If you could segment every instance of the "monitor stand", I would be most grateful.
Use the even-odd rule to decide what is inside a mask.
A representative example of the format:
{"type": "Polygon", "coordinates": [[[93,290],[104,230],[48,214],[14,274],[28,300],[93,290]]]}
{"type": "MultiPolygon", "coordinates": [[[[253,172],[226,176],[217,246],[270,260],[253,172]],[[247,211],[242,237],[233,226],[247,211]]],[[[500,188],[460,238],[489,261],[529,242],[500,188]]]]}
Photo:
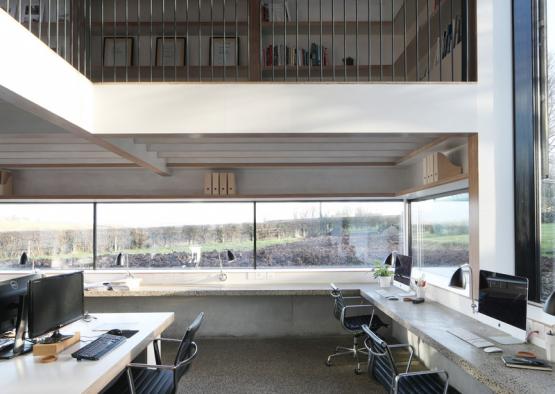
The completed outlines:
{"type": "Polygon", "coordinates": [[[27,299],[25,295],[21,295],[19,300],[18,317],[17,315],[16,332],[13,347],[0,353],[0,359],[10,359],[20,355],[28,353],[32,351],[33,345],[32,343],[25,342],[24,335],[25,337],[25,329],[27,325],[27,299]]]}
{"type": "Polygon", "coordinates": [[[59,332],[59,330],[55,330],[50,337],[48,337],[44,338],[37,342],[37,343],[44,344],[52,344],[62,342],[68,339],[73,337],[73,335],[64,335],[59,332]]]}
{"type": "Polygon", "coordinates": [[[509,335],[504,335],[502,336],[493,336],[489,337],[489,338],[498,343],[504,345],[514,345],[526,343],[520,339],[513,337],[509,335]]]}

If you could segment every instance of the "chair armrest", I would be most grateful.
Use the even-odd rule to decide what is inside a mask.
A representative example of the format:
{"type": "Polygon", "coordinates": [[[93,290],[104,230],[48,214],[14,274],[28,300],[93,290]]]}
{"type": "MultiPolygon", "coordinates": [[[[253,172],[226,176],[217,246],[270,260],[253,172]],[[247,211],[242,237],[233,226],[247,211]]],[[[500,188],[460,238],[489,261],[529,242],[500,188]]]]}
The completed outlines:
{"type": "Polygon", "coordinates": [[[433,371],[422,371],[418,372],[402,373],[396,376],[393,389],[393,393],[397,393],[399,382],[404,379],[409,379],[414,376],[433,375],[444,375],[445,379],[443,390],[443,394],[446,394],[449,386],[448,384],[449,376],[447,372],[443,370],[435,370],[433,371]]]}
{"type": "Polygon", "coordinates": [[[388,346],[389,349],[406,348],[409,350],[409,358],[405,372],[405,373],[409,373],[414,354],[414,348],[412,345],[408,344],[393,344],[388,346]]]}
{"type": "Polygon", "coordinates": [[[151,369],[158,369],[173,370],[177,367],[174,365],[161,365],[153,364],[133,363],[128,363],[127,368],[151,369]]]}
{"type": "Polygon", "coordinates": [[[155,341],[164,342],[181,343],[181,340],[177,339],[169,338],[156,338],[152,340],[155,341]]]}
{"type": "Polygon", "coordinates": [[[374,308],[374,306],[369,304],[362,304],[358,305],[347,305],[343,307],[342,312],[342,318],[347,317],[357,316],[364,315],[373,314],[374,308]]]}

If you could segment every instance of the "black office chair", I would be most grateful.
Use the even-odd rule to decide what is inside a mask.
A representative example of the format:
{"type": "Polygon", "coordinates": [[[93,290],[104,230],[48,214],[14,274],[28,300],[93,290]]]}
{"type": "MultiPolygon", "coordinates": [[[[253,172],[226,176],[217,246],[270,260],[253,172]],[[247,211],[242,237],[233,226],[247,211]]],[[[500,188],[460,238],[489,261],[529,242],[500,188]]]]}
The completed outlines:
{"type": "Polygon", "coordinates": [[[163,338],[158,338],[153,341],[156,364],[151,365],[139,363],[131,363],[127,365],[126,373],[122,374],[115,384],[110,387],[105,393],[158,394],[175,394],[180,380],[189,369],[193,359],[197,356],[198,348],[194,341],[194,337],[200,326],[204,318],[204,313],[201,312],[195,319],[188,328],[182,340],[163,338]],[[177,353],[174,364],[172,365],[163,365],[161,361],[159,342],[171,342],[180,344],[177,353]]]}
{"type": "Polygon", "coordinates": [[[332,282],[331,287],[332,289],[330,293],[334,301],[333,312],[336,319],[339,320],[344,329],[353,335],[353,347],[336,346],[336,352],[327,357],[326,365],[331,367],[333,358],[348,355],[353,356],[357,363],[355,370],[356,375],[360,373],[360,368],[359,353],[367,357],[368,354],[364,347],[358,345],[358,338],[364,335],[362,328],[362,324],[371,324],[372,328],[376,331],[382,327],[387,327],[387,324],[383,323],[379,317],[374,315],[374,307],[370,304],[361,296],[357,296],[345,297],[340,290],[332,282]]]}
{"type": "Polygon", "coordinates": [[[370,329],[368,325],[363,325],[362,328],[366,335],[365,346],[369,354],[369,358],[368,373],[384,386],[390,393],[399,394],[418,394],[422,393],[431,394],[447,393],[449,387],[448,382],[448,376],[447,372],[442,370],[428,371],[410,372],[410,369],[414,354],[414,350],[412,346],[408,344],[401,344],[389,345],[374,332],[370,329]],[[398,368],[391,350],[398,348],[406,348],[409,352],[409,357],[405,372],[399,372],[398,368]]]}

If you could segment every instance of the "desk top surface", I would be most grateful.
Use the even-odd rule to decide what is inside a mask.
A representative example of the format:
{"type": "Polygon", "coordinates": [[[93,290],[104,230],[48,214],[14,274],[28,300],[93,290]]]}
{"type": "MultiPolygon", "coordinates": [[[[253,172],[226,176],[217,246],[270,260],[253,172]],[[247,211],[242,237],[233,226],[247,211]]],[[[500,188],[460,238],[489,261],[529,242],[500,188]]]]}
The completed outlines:
{"type": "MultiPolygon", "coordinates": [[[[110,291],[102,289],[93,289],[85,291],[85,297],[154,297],[158,296],[162,297],[185,296],[249,296],[280,295],[282,296],[329,295],[331,289],[329,283],[293,283],[289,284],[285,283],[281,284],[229,284],[224,283],[204,285],[202,284],[182,285],[142,285],[134,290],[116,290],[110,291]]],[[[340,283],[342,289],[358,291],[365,284],[359,283],[354,283],[346,284],[340,283]]]]}
{"type": "Polygon", "coordinates": [[[11,360],[0,361],[0,381],[2,385],[1,392],[5,394],[18,393],[97,393],[122,371],[152,340],[160,335],[174,320],[174,313],[120,313],[92,314],[97,318],[88,323],[81,320],[63,328],[61,333],[81,332],[81,341],[58,354],[58,360],[51,363],[42,364],[31,354],[17,357],[11,360]],[[91,340],[103,333],[94,329],[112,326],[116,328],[130,329],[134,327],[139,331],[121,345],[105,355],[98,361],[77,361],[71,357],[71,353],[84,346],[91,340]]]}
{"type": "MultiPolygon", "coordinates": [[[[390,301],[376,293],[378,286],[371,285],[361,287],[361,295],[371,302],[384,313],[418,337],[422,341],[432,347],[445,357],[461,368],[478,381],[497,393],[553,393],[555,384],[555,372],[548,372],[505,367],[501,358],[501,353],[489,354],[450,334],[447,330],[458,327],[472,332],[486,339],[491,336],[500,335],[507,335],[502,332],[461,313],[435,302],[428,301],[424,303],[415,305],[401,300],[397,301],[390,301]]],[[[502,345],[489,340],[502,349],[505,356],[524,350],[534,352],[540,358],[545,358],[545,350],[532,344],[514,345],[502,345]]]]}

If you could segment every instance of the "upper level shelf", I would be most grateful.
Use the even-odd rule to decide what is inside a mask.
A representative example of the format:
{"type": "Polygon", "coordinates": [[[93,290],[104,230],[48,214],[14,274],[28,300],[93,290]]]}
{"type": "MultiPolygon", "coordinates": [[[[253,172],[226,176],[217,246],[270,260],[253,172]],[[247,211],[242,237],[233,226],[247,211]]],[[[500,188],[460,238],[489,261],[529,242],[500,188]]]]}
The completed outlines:
{"type": "Polygon", "coordinates": [[[475,24],[476,0],[206,0],[184,1],[156,0],[84,0],[80,2],[49,0],[30,0],[22,3],[15,0],[0,0],[0,5],[61,56],[94,82],[205,81],[300,82],[460,82],[476,80],[476,31],[475,24]]]}

